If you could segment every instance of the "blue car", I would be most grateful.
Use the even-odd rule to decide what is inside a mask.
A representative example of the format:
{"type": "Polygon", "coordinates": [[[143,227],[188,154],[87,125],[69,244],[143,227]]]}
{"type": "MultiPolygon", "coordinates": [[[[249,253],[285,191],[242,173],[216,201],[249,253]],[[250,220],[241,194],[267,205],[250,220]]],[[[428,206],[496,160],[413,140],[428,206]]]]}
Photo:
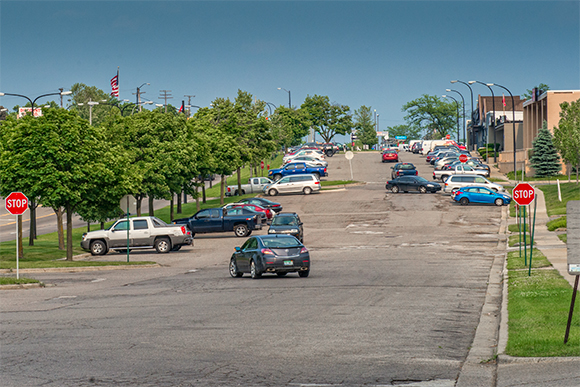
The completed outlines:
{"type": "Polygon", "coordinates": [[[470,203],[485,203],[494,204],[498,206],[507,205],[510,203],[512,198],[508,194],[497,192],[492,189],[482,186],[470,186],[466,187],[463,187],[457,190],[453,194],[453,200],[463,205],[466,205],[470,203]]]}

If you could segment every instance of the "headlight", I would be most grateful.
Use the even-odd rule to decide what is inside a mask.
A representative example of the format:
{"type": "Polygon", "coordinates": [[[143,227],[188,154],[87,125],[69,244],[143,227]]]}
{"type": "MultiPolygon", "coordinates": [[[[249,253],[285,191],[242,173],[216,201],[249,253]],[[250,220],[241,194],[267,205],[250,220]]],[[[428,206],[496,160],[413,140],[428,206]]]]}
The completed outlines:
{"type": "Polygon", "coordinates": [[[427,184],[427,187],[434,187],[434,185],[432,184],[427,184]]]}
{"type": "Polygon", "coordinates": [[[276,230],[272,229],[270,229],[269,228],[268,233],[276,233],[276,230]]]}
{"type": "Polygon", "coordinates": [[[298,229],[292,229],[291,228],[290,233],[298,233],[298,229]]]}

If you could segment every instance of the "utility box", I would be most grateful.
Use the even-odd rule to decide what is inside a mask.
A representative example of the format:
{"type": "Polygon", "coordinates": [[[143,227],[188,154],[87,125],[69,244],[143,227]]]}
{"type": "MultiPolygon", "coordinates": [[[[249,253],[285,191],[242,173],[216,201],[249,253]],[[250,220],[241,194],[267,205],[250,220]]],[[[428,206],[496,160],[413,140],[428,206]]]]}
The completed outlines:
{"type": "Polygon", "coordinates": [[[580,275],[580,201],[569,201],[567,204],[567,253],[568,273],[571,275],[580,275]]]}

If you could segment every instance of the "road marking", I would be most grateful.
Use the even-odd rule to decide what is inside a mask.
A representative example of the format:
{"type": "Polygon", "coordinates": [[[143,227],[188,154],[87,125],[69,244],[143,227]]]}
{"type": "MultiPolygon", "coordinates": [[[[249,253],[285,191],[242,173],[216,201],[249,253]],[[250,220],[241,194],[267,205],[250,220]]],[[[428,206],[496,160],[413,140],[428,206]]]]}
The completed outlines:
{"type": "Polygon", "coordinates": [[[95,283],[104,281],[107,279],[105,278],[97,278],[99,279],[92,280],[91,283],[95,283]]]}
{"type": "Polygon", "coordinates": [[[61,297],[57,297],[57,299],[73,299],[78,297],[76,296],[59,296],[61,297]]]}
{"type": "MultiPolygon", "coordinates": [[[[40,219],[51,216],[55,216],[56,214],[52,213],[54,214],[43,215],[45,216],[36,217],[37,220],[40,219]]],[[[11,225],[15,225],[16,223],[16,221],[9,223],[7,223],[0,225],[0,227],[11,225]]],[[[23,219],[22,223],[28,222],[31,220],[29,219],[23,219]]],[[[65,223],[66,225],[66,222],[65,223]]]]}

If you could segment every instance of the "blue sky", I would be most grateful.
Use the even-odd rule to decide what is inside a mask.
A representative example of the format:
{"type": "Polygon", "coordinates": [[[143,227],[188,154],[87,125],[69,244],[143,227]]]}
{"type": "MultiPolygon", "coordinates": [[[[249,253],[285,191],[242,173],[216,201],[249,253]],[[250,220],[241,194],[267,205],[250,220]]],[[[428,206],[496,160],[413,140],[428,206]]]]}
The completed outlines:
{"type": "MultiPolygon", "coordinates": [[[[250,92],[256,97],[276,105],[288,105],[288,94],[281,87],[291,91],[292,105],[299,106],[307,95],[328,95],[331,101],[347,105],[353,110],[365,105],[377,110],[380,130],[404,123],[403,104],[425,94],[441,96],[448,87],[462,92],[469,108],[469,88],[460,84],[450,85],[449,80],[477,80],[502,84],[518,95],[540,83],[548,84],[551,89],[580,89],[580,1],[289,1],[1,1],[0,5],[0,91],[33,97],[81,82],[110,92],[110,80],[120,66],[120,98],[134,100],[135,88],[146,82],[144,98],[161,104],[160,90],[171,90],[173,105],[180,105],[184,95],[196,95],[191,104],[207,107],[216,97],[235,98],[238,89],[250,92]]],[[[27,101],[20,98],[0,96],[0,104],[10,108],[27,101]]],[[[473,85],[474,94],[490,95],[486,86],[473,85]]]]}

